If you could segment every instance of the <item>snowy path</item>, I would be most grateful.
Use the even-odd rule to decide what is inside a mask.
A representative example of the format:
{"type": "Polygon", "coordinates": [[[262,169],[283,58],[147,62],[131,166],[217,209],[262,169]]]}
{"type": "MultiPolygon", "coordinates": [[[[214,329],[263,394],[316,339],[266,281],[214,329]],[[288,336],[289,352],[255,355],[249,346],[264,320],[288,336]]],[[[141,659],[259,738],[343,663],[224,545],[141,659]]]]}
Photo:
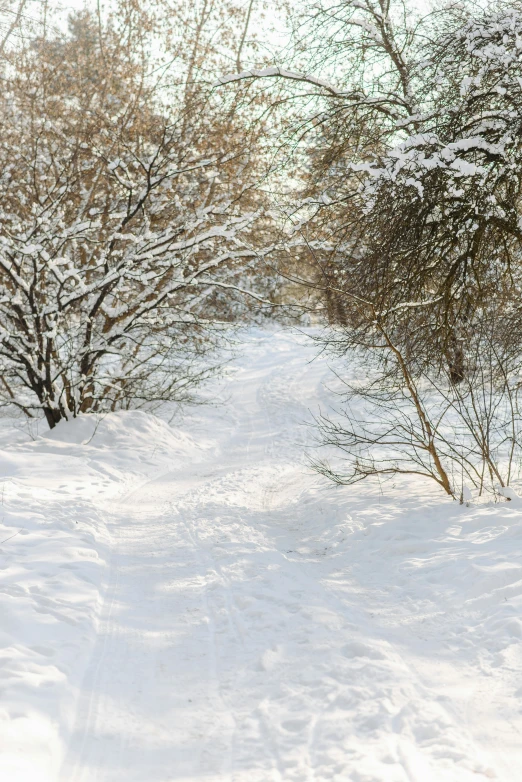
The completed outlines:
{"type": "Polygon", "coordinates": [[[301,338],[283,333],[254,335],[228,385],[226,406],[195,410],[185,428],[194,438],[193,456],[138,483],[119,500],[103,501],[114,551],[97,636],[81,687],[71,739],[58,782],[475,782],[492,779],[507,782],[522,780],[522,648],[522,502],[465,509],[449,502],[422,483],[401,484],[381,492],[369,485],[356,490],[326,486],[305,469],[302,451],[312,432],[301,424],[326,396],[324,362],[307,363],[313,351],[301,338]]]}

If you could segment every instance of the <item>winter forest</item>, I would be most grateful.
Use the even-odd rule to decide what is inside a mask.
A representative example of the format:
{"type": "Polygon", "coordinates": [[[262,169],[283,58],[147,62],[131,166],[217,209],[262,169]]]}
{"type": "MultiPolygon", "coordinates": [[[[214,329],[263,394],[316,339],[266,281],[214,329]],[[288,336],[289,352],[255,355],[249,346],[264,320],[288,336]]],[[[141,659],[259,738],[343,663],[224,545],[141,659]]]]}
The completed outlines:
{"type": "Polygon", "coordinates": [[[0,625],[0,780],[8,782],[521,782],[522,771],[522,2],[469,0],[152,0],[0,0],[0,625]]]}

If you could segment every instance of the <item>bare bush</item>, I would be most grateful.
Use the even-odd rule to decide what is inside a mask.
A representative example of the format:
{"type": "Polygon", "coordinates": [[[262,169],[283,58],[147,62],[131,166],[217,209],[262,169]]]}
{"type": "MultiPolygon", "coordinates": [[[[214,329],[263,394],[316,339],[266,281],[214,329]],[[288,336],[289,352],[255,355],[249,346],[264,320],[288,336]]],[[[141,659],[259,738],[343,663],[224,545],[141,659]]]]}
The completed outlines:
{"type": "MultiPolygon", "coordinates": [[[[254,136],[240,118],[241,95],[226,103],[216,100],[201,68],[212,64],[203,29],[205,8],[191,35],[176,39],[135,4],[123,4],[114,15],[102,20],[84,12],[72,16],[68,35],[45,34],[15,48],[0,101],[0,394],[5,403],[16,404],[28,414],[41,409],[51,427],[62,419],[81,413],[168,399],[182,400],[207,373],[204,359],[219,335],[220,303],[215,291],[241,291],[240,274],[258,256],[251,237],[261,210],[254,207],[250,194],[260,170],[254,155],[254,136]],[[171,70],[150,56],[152,40],[176,61],[171,70]]],[[[259,300],[252,282],[247,293],[259,300]]]]}
{"type": "MultiPolygon", "coordinates": [[[[352,404],[357,397],[369,418],[354,418],[346,406],[345,423],[321,422],[326,441],[354,455],[348,483],[371,474],[415,471],[435,479],[447,493],[458,496],[456,471],[481,492],[510,481],[519,439],[518,375],[522,351],[520,312],[521,269],[522,101],[522,6],[516,0],[481,10],[468,4],[446,5],[424,15],[400,1],[372,0],[341,3],[320,2],[307,8],[294,33],[295,50],[292,62],[229,76],[223,82],[270,79],[283,83],[302,110],[288,125],[287,138],[293,158],[306,160],[305,187],[286,204],[294,245],[301,245],[315,264],[316,274],[302,275],[302,284],[322,291],[332,330],[323,343],[351,363],[355,356],[368,368],[369,382],[353,386],[349,394],[352,404]]],[[[341,473],[325,470],[338,480],[341,473]]]]}
{"type": "MultiPolygon", "coordinates": [[[[367,477],[403,474],[418,474],[434,480],[451,496],[462,501],[470,487],[480,496],[497,492],[519,476],[522,452],[520,345],[511,337],[521,329],[517,317],[507,306],[494,304],[476,315],[466,334],[466,357],[459,383],[454,382],[454,367],[446,362],[420,361],[415,351],[415,329],[405,337],[397,327],[397,321],[388,322],[373,310],[373,321],[347,331],[338,329],[326,335],[328,349],[350,360],[353,380],[343,380],[341,394],[342,402],[335,415],[323,415],[318,421],[323,445],[332,446],[344,454],[343,458],[316,462],[317,469],[338,483],[353,484],[367,477]]],[[[415,319],[422,325],[423,311],[415,319]]],[[[412,317],[404,325],[412,327],[412,317]]],[[[371,309],[369,302],[358,303],[371,309]]]]}

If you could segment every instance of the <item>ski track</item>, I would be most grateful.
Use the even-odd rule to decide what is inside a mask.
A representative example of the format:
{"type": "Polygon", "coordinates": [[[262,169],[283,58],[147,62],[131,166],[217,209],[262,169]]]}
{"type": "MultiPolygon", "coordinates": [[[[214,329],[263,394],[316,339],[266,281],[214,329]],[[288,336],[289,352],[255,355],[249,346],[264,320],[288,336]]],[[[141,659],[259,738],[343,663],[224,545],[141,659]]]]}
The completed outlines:
{"type": "MultiPolygon", "coordinates": [[[[517,706],[501,696],[522,686],[520,644],[511,641],[501,648],[473,646],[467,655],[458,628],[468,624],[480,637],[480,606],[487,598],[482,591],[459,602],[435,598],[445,594],[444,553],[457,546],[442,523],[440,548],[431,554],[422,543],[423,529],[392,529],[395,518],[401,520],[401,488],[386,501],[371,489],[351,490],[325,486],[307,469],[302,450],[311,437],[308,409],[324,398],[325,361],[308,364],[314,347],[303,347],[304,338],[286,334],[257,336],[249,347],[249,357],[229,380],[230,399],[225,408],[194,413],[197,428],[210,432],[216,444],[201,461],[157,475],[105,507],[113,545],[109,581],[96,641],[81,690],[76,718],[59,782],[467,782],[494,779],[504,782],[522,779],[521,721],[517,706]],[[438,591],[416,595],[415,580],[422,571],[438,591]],[[504,663],[501,673],[495,670],[495,654],[504,663]]],[[[462,511],[439,497],[425,500],[428,516],[460,518],[462,511]]],[[[498,588],[522,595],[521,568],[499,581],[498,588]]],[[[483,528],[485,512],[475,511],[483,528]]]]}

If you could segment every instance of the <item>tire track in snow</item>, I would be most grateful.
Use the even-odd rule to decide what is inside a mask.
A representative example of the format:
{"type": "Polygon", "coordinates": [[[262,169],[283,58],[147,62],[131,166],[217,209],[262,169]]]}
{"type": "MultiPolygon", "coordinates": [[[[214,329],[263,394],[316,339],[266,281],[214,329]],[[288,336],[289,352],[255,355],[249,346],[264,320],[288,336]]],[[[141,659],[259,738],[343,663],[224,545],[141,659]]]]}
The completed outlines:
{"type": "Polygon", "coordinates": [[[88,764],[89,740],[95,728],[98,712],[99,698],[97,693],[104,671],[103,667],[109,651],[111,642],[111,619],[119,583],[118,550],[113,547],[111,559],[108,585],[99,622],[98,639],[85,675],[70,746],[60,777],[60,782],[81,782],[88,764]]]}
{"type": "MultiPolygon", "coordinates": [[[[232,626],[232,619],[230,609],[230,599],[228,593],[229,588],[217,564],[203,545],[196,531],[190,521],[187,513],[183,511],[183,505],[179,505],[178,513],[187,535],[193,546],[197,556],[200,571],[204,580],[203,592],[204,596],[205,611],[208,619],[209,653],[210,662],[209,666],[210,672],[209,679],[213,682],[215,691],[214,696],[221,706],[220,717],[229,723],[230,735],[227,739],[228,746],[225,748],[226,764],[221,773],[231,780],[234,752],[234,738],[237,728],[235,719],[223,696],[220,682],[216,632],[216,615],[212,605],[213,601],[210,592],[208,577],[213,570],[219,577],[225,596],[226,605],[228,609],[229,626],[233,627],[234,635],[239,640],[237,628],[232,626]]],[[[211,766],[208,771],[213,771],[211,766]]]]}

